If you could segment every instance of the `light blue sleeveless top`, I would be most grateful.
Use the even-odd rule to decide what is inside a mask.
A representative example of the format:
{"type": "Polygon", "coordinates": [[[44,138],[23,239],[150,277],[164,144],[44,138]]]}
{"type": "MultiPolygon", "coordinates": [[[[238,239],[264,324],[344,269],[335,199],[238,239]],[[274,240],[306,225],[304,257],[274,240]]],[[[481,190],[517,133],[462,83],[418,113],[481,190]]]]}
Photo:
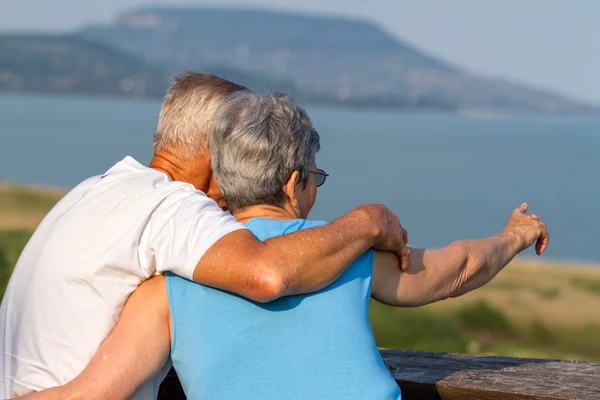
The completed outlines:
{"type": "MultiPolygon", "coordinates": [[[[317,293],[285,297],[266,304],[253,302],[233,294],[197,284],[168,272],[166,279],[172,322],[172,339],[171,358],[188,399],[248,400],[259,399],[319,399],[334,400],[361,399],[401,399],[399,388],[386,369],[375,344],[368,318],[373,254],[372,249],[355,261],[337,281],[317,293]]],[[[312,227],[321,226],[324,222],[297,220],[283,221],[253,218],[246,226],[261,240],[312,227]]]]}

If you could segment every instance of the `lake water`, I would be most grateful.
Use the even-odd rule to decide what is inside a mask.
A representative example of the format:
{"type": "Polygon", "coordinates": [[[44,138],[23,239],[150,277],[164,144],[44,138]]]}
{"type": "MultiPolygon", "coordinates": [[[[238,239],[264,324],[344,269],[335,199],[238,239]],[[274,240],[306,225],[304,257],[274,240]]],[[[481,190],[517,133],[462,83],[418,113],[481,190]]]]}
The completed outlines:
{"type": "MultiPolygon", "coordinates": [[[[479,118],[453,115],[411,114],[313,107],[307,109],[321,135],[322,149],[317,158],[318,164],[331,175],[320,191],[311,217],[330,220],[365,202],[382,202],[397,212],[408,231],[413,246],[441,246],[455,239],[485,236],[499,232],[511,210],[524,201],[547,221],[552,237],[546,257],[600,262],[600,182],[600,118],[550,117],[523,117],[479,118]]],[[[92,175],[100,174],[127,154],[147,164],[151,157],[151,142],[160,106],[160,101],[2,95],[0,99],[0,177],[8,181],[71,186],[92,175]]]]}

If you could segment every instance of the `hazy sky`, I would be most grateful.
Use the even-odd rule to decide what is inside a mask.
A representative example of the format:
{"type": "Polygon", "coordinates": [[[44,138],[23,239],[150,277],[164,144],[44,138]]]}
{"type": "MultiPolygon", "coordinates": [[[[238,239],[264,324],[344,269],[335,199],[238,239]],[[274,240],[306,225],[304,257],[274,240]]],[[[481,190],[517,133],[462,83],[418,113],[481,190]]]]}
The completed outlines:
{"type": "Polygon", "coordinates": [[[414,44],[427,52],[474,72],[514,79],[534,85],[557,90],[569,95],[600,103],[600,0],[245,0],[196,1],[108,0],[93,1],[85,0],[0,0],[0,31],[68,31],[87,23],[108,21],[119,12],[133,7],[158,4],[233,5],[273,7],[319,13],[340,14],[365,18],[378,22],[389,32],[414,44]]]}

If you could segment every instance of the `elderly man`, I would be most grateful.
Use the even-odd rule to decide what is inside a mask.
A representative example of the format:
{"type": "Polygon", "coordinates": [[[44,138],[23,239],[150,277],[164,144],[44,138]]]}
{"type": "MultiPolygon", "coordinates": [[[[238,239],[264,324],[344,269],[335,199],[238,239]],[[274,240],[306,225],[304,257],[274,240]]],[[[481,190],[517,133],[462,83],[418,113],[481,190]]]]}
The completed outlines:
{"type": "MultiPolygon", "coordinates": [[[[527,207],[523,205],[514,210],[502,233],[485,239],[460,241],[436,250],[413,249],[408,269],[403,273],[396,257],[390,253],[370,250],[361,256],[331,285],[315,293],[285,297],[263,305],[221,290],[199,285],[170,273],[156,277],[143,284],[130,298],[116,327],[84,372],[67,386],[41,393],[47,399],[57,398],[114,399],[127,398],[136,388],[160,369],[170,355],[188,399],[400,399],[400,391],[383,364],[373,339],[368,318],[369,297],[393,306],[417,306],[466,293],[488,282],[519,252],[535,243],[538,254],[544,253],[548,240],[545,224],[536,216],[525,214],[527,207]]],[[[326,174],[316,167],[315,155],[319,148],[319,136],[303,111],[282,95],[239,92],[233,95],[218,119],[210,143],[214,173],[224,199],[238,221],[242,222],[261,239],[266,240],[291,232],[325,226],[324,222],[305,220],[316,199],[317,187],[325,183],[326,174]]]]}
{"type": "MultiPolygon", "coordinates": [[[[262,241],[218,206],[221,197],[210,167],[207,136],[216,114],[230,95],[246,88],[210,75],[186,73],[176,78],[164,101],[154,139],[155,154],[148,168],[128,156],[103,174],[86,180],[72,190],[53,208],[40,225],[25,248],[14,270],[0,309],[1,397],[8,398],[67,383],[81,372],[113,328],[129,295],[145,280],[168,270],[194,281],[237,293],[259,302],[269,301],[283,296],[319,290],[338,278],[354,260],[371,247],[396,252],[406,265],[408,259],[402,229],[395,215],[381,205],[362,206],[327,226],[262,241]]],[[[155,398],[164,371],[139,390],[139,398],[155,398]]],[[[203,304],[190,305],[201,309],[203,304]]]]}

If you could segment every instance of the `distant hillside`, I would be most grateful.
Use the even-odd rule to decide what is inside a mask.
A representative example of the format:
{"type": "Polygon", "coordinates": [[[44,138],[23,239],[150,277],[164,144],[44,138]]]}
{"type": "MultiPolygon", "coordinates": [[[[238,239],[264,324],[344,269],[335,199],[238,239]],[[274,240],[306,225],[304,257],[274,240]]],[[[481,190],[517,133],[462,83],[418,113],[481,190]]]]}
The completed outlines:
{"type": "MultiPolygon", "coordinates": [[[[129,97],[162,97],[167,89],[171,76],[180,71],[178,67],[153,64],[127,52],[77,36],[11,35],[0,35],[0,92],[51,93],[122,96],[129,97]]],[[[432,108],[446,110],[453,109],[449,105],[437,103],[426,103],[409,104],[398,99],[369,98],[341,100],[336,95],[300,89],[290,80],[254,75],[231,68],[217,65],[202,67],[202,70],[242,84],[252,89],[281,91],[292,95],[296,101],[323,104],[343,104],[351,106],[389,107],[398,108],[432,108]]]]}
{"type": "Polygon", "coordinates": [[[243,84],[253,89],[284,91],[302,103],[341,104],[352,106],[384,107],[396,109],[429,109],[500,113],[598,113],[598,108],[566,99],[557,94],[526,88],[519,84],[475,76],[422,53],[417,49],[391,36],[372,23],[341,18],[308,16],[268,11],[200,8],[182,9],[156,8],[124,13],[113,24],[85,28],[75,34],[59,36],[31,35],[0,35],[0,91],[113,95],[137,97],[162,97],[168,85],[169,78],[183,69],[205,70],[243,84]]]}
{"type": "MultiPolygon", "coordinates": [[[[68,35],[56,36],[11,34],[13,35],[0,35],[0,91],[44,93],[66,93],[147,97],[162,97],[167,89],[171,76],[177,72],[174,68],[167,68],[149,63],[136,56],[78,36],[68,35]]],[[[288,81],[272,81],[252,76],[230,68],[210,66],[207,71],[254,88],[271,88],[279,90],[291,90],[294,86],[288,81]]]]}
{"type": "Polygon", "coordinates": [[[80,37],[62,36],[19,35],[1,35],[0,40],[0,90],[16,92],[68,93],[140,96],[162,96],[168,83],[168,76],[163,68],[153,66],[135,57],[102,45],[84,40],[80,37]]]}
{"type": "Polygon", "coordinates": [[[566,99],[557,94],[528,88],[518,84],[475,76],[425,54],[406,43],[389,35],[371,22],[330,17],[307,16],[289,13],[255,10],[202,8],[149,8],[123,14],[111,25],[82,28],[79,35],[139,56],[148,62],[175,70],[186,68],[204,69],[217,65],[274,80],[290,82],[295,91],[306,97],[358,104],[365,103],[401,107],[414,106],[450,108],[472,111],[507,112],[542,112],[583,113],[595,111],[592,107],[566,99]]]}

